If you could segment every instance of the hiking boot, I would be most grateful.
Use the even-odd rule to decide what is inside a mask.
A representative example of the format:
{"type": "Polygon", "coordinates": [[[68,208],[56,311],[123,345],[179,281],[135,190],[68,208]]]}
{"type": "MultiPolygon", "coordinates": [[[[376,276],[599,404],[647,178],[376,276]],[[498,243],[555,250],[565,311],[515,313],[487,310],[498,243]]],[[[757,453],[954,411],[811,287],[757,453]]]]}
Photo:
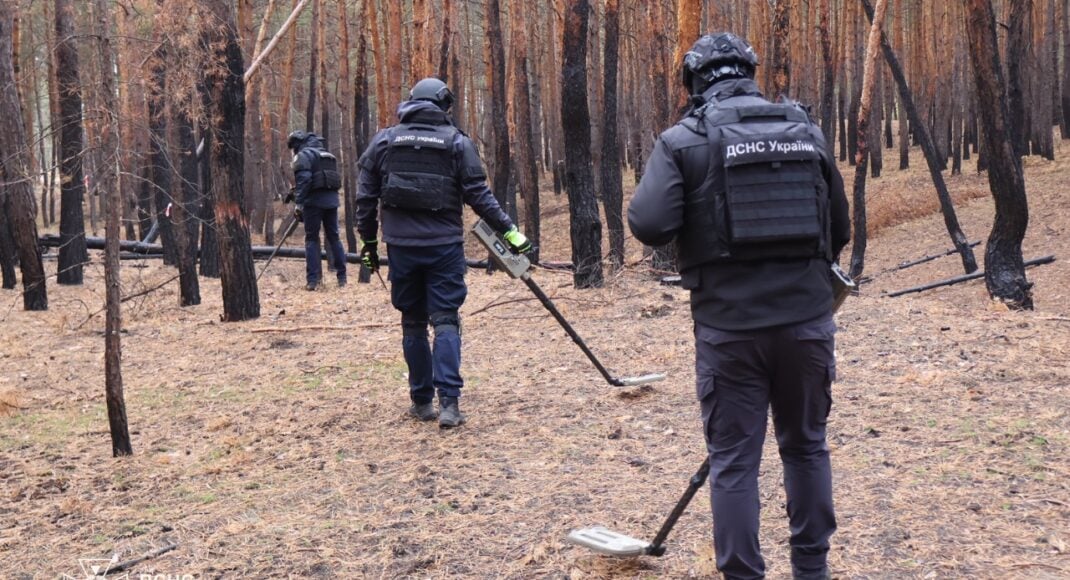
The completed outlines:
{"type": "Polygon", "coordinates": [[[459,411],[458,398],[454,397],[442,397],[440,400],[439,422],[440,428],[451,428],[456,427],[466,422],[466,418],[464,414],[459,411]]]}
{"type": "Polygon", "coordinates": [[[416,403],[414,402],[407,411],[408,415],[413,417],[421,421],[430,421],[434,419],[438,416],[431,402],[423,403],[416,403]]]}
{"type": "Polygon", "coordinates": [[[308,291],[317,291],[319,287],[319,283],[311,282],[307,284],[306,285],[305,289],[308,291]]]}
{"type": "Polygon", "coordinates": [[[347,279],[345,278],[339,278],[338,281],[338,288],[342,288],[346,287],[347,283],[347,279]]]}

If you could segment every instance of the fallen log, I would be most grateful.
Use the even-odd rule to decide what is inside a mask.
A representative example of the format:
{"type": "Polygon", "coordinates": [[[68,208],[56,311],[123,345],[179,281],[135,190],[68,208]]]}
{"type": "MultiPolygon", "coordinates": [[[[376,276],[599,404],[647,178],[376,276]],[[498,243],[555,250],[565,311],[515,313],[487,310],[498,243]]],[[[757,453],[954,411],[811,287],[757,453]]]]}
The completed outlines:
{"type": "MultiPolygon", "coordinates": [[[[147,258],[155,258],[163,255],[163,246],[159,244],[150,244],[136,241],[120,240],[120,250],[129,254],[135,254],[147,258]]],[[[281,247],[275,258],[305,259],[305,248],[288,247],[281,247]]],[[[254,259],[267,259],[276,249],[271,246],[261,246],[253,245],[251,249],[254,259]]],[[[60,238],[56,235],[51,234],[39,237],[39,245],[43,247],[60,247],[60,238]]],[[[86,245],[88,250],[104,250],[105,238],[95,237],[86,237],[86,245]]],[[[467,265],[472,268],[487,268],[487,260],[467,260],[467,265]]],[[[346,253],[346,263],[357,264],[361,263],[360,254],[346,253]]],[[[321,249],[321,260],[327,260],[326,252],[321,249]]],[[[381,258],[381,265],[388,265],[388,258],[381,258]]]]}
{"type": "MultiPolygon", "coordinates": [[[[893,267],[885,269],[870,276],[862,278],[858,283],[860,285],[871,282],[878,277],[891,272],[899,271],[943,257],[959,253],[959,248],[953,248],[942,253],[933,255],[928,255],[918,259],[902,262],[893,267]]],[[[973,241],[968,244],[968,248],[973,248],[979,245],[981,241],[973,241]]]]}
{"type": "MultiPolygon", "coordinates": [[[[920,292],[940,287],[952,285],[984,277],[984,271],[980,270],[973,273],[959,276],[923,285],[913,287],[885,294],[886,297],[897,297],[907,294],[920,292]]],[[[1055,255],[1051,255],[1024,262],[1024,267],[1029,267],[1047,264],[1051,263],[1055,261],[1055,255]]]]}

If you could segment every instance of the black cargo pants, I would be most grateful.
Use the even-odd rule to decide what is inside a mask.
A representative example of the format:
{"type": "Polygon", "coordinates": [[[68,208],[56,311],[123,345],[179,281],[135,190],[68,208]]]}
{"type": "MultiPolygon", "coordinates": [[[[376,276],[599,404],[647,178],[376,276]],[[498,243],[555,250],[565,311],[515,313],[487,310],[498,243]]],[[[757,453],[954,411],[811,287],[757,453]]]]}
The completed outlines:
{"type": "Polygon", "coordinates": [[[775,431],[783,467],[789,520],[792,569],[795,578],[824,578],[830,537],[836,528],[832,498],[831,468],[826,440],[826,423],[831,405],[831,384],[835,377],[834,339],[835,325],[830,316],[815,321],[755,331],[728,332],[695,323],[697,390],[711,465],[710,480],[717,568],[729,579],[764,578],[765,565],[760,552],[758,474],[767,423],[767,410],[771,407],[775,431]]]}

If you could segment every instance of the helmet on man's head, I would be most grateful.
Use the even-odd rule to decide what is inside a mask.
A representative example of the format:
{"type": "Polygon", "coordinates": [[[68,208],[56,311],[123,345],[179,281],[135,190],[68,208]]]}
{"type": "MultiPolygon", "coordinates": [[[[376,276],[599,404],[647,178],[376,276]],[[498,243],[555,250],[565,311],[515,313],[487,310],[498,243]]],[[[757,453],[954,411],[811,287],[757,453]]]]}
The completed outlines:
{"type": "Polygon", "coordinates": [[[421,80],[414,85],[410,91],[409,100],[416,101],[423,100],[432,102],[444,111],[448,111],[454,102],[454,95],[443,81],[434,77],[429,77],[421,80]]]}
{"type": "Polygon", "coordinates": [[[747,41],[731,33],[722,32],[701,36],[685,55],[681,68],[682,81],[686,89],[695,93],[699,93],[715,81],[725,78],[754,78],[756,68],[759,63],[758,56],[747,41]]]}
{"type": "Polygon", "coordinates": [[[297,147],[301,145],[305,141],[306,141],[310,134],[302,130],[295,130],[288,135],[287,144],[288,149],[296,151],[297,147]]]}

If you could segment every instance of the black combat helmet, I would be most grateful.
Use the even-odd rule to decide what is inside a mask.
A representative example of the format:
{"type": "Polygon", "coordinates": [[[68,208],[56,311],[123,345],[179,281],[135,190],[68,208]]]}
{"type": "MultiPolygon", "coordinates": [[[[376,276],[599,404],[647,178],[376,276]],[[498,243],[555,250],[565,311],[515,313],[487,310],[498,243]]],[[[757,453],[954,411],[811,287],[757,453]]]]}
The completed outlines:
{"type": "Polygon", "coordinates": [[[309,137],[309,133],[301,130],[295,130],[288,135],[287,142],[287,146],[290,150],[294,150],[309,137]]]}
{"type": "Polygon", "coordinates": [[[434,77],[429,77],[421,80],[414,85],[410,91],[409,100],[415,101],[420,100],[425,100],[435,103],[438,107],[444,111],[448,111],[452,105],[455,97],[445,83],[439,79],[434,77]]]}
{"type": "Polygon", "coordinates": [[[731,33],[722,32],[701,36],[685,55],[681,68],[682,80],[685,87],[694,93],[700,93],[714,81],[724,78],[754,78],[755,70],[759,63],[758,56],[747,41],[731,33]]]}

